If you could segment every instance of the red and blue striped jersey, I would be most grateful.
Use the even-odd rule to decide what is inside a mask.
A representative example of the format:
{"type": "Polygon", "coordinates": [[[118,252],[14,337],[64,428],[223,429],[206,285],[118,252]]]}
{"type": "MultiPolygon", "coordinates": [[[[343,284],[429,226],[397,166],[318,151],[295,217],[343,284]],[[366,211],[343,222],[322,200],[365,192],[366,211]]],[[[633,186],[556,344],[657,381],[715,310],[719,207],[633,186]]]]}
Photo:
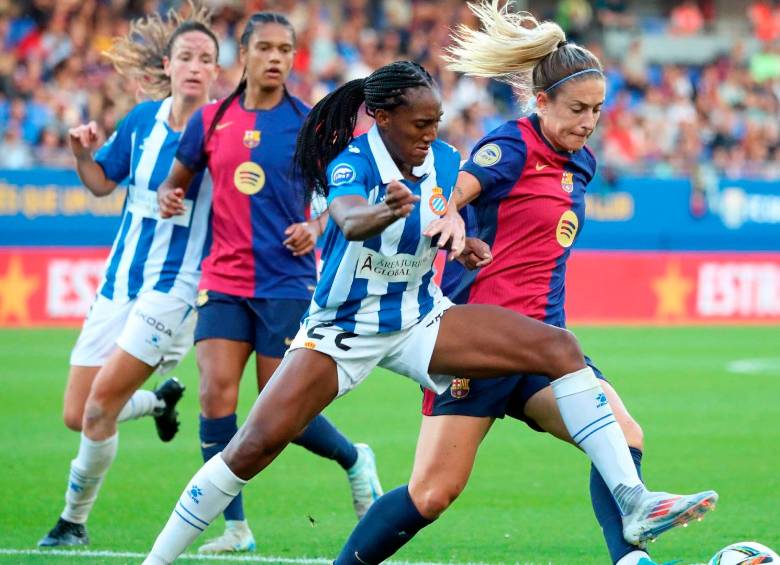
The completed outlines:
{"type": "Polygon", "coordinates": [[[496,304],[556,326],[565,327],[564,307],[566,262],[585,221],[585,188],[595,174],[596,159],[587,147],[574,152],[556,151],[542,135],[536,114],[508,122],[489,134],[478,143],[461,169],[475,176],[480,181],[481,193],[472,204],[477,228],[476,236],[491,245],[493,262],[477,271],[466,271],[459,264],[449,263],[445,269],[442,289],[455,302],[496,304]]]}
{"type": "Polygon", "coordinates": [[[296,98],[285,96],[277,106],[268,110],[245,110],[242,97],[233,101],[218,122],[207,141],[205,137],[215,117],[219,102],[206,105],[194,114],[181,138],[176,158],[193,171],[208,169],[213,179],[212,240],[209,253],[203,262],[200,288],[238,296],[266,298],[310,299],[316,282],[315,258],[313,253],[295,258],[282,243],[285,238],[284,231],[291,224],[305,221],[308,211],[303,185],[293,176],[292,163],[297,135],[309,108],[296,98]]]}

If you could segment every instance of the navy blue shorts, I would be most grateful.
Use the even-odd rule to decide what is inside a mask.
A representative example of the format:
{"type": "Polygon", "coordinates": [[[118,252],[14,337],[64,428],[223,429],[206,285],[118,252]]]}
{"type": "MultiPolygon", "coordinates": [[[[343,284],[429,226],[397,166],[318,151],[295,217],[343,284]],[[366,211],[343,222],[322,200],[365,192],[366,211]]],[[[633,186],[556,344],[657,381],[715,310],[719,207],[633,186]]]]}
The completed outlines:
{"type": "MultiPolygon", "coordinates": [[[[425,388],[424,392],[422,413],[428,416],[451,415],[458,415],[480,417],[503,418],[507,416],[523,421],[534,430],[543,431],[532,419],[525,417],[524,406],[530,398],[550,384],[549,377],[533,374],[483,379],[455,379],[447,390],[439,395],[425,388]]],[[[606,380],[598,368],[593,365],[587,356],[586,361],[599,379],[606,380]]]]}
{"type": "Polygon", "coordinates": [[[301,319],[311,301],[292,299],[271,299],[242,297],[211,291],[200,291],[198,302],[198,315],[194,339],[196,343],[201,340],[217,338],[251,343],[258,354],[270,357],[282,358],[299,329],[301,319]]]}

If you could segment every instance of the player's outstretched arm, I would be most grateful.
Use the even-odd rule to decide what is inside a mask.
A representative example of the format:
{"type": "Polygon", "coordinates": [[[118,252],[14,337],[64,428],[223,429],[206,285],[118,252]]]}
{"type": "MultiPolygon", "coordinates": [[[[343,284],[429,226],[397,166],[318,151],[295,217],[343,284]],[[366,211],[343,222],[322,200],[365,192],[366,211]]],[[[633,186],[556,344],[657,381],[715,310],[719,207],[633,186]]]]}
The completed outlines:
{"type": "Polygon", "coordinates": [[[68,130],[69,145],[76,160],[77,173],[85,187],[96,196],[106,196],[114,190],[117,184],[107,178],[103,169],[93,158],[93,152],[97,147],[99,139],[96,121],[92,121],[87,124],[83,124],[68,130]]]}
{"type": "Polygon", "coordinates": [[[190,184],[196,174],[177,159],[176,159],[169,175],[158,188],[157,194],[158,202],[160,209],[160,216],[165,219],[185,213],[184,198],[186,193],[186,189],[190,184]]]}
{"type": "Polygon", "coordinates": [[[362,241],[377,235],[397,220],[408,216],[420,198],[412,193],[407,187],[397,180],[393,180],[387,186],[384,200],[378,204],[370,205],[364,197],[351,195],[339,196],[332,201],[329,206],[330,215],[345,235],[346,239],[352,241],[362,241]]]}

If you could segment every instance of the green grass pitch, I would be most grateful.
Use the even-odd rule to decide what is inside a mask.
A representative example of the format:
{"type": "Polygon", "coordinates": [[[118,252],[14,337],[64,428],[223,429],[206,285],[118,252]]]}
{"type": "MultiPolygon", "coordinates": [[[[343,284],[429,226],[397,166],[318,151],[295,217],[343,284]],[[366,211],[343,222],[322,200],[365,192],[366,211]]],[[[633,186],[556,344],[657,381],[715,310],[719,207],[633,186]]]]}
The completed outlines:
{"type": "MultiPolygon", "coordinates": [[[[717,549],[735,541],[754,539],[780,550],[780,327],[673,328],[574,328],[588,353],[613,383],[645,431],[644,476],[651,488],[685,492],[714,487],[722,495],[718,510],[701,523],[665,535],[650,548],[658,562],[680,559],[684,564],[705,562],[717,549]]],[[[476,468],[466,492],[439,521],[424,531],[394,558],[399,561],[451,563],[592,564],[610,563],[589,504],[587,458],[576,450],[513,420],[498,421],[481,448],[476,468]]],[[[53,525],[62,507],[69,461],[77,453],[78,435],[63,428],[61,405],[70,349],[77,334],[75,330],[2,330],[0,340],[0,563],[140,563],[138,558],[81,557],[10,554],[2,550],[35,549],[36,541],[53,525]]],[[[185,484],[201,464],[197,436],[197,374],[192,353],[175,372],[189,388],[181,404],[183,427],[171,445],[158,442],[150,418],[121,425],[119,452],[88,523],[92,551],[143,552],[149,548],[185,484]]],[[[265,472],[245,489],[245,506],[258,543],[257,555],[291,558],[333,558],[355,523],[344,472],[336,465],[292,446],[265,472]]],[[[408,480],[419,423],[420,391],[412,382],[379,370],[364,385],[328,409],[326,414],[353,440],[369,442],[376,452],[383,486],[388,490],[408,480]]],[[[245,416],[254,397],[253,378],[244,378],[239,416],[245,416]]],[[[222,530],[221,519],[202,539],[222,530]]]]}

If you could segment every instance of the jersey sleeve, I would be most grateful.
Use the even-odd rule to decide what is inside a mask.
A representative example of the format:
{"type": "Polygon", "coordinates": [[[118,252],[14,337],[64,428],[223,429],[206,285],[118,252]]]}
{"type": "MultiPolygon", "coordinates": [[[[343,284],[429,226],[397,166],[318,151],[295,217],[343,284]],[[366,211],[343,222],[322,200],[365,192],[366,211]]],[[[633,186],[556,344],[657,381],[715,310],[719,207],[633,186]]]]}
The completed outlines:
{"type": "Polygon", "coordinates": [[[108,180],[118,183],[125,179],[130,173],[132,149],[132,134],[135,122],[136,109],[133,109],[119,124],[117,128],[95,155],[95,161],[101,166],[108,180]]]}
{"type": "Polygon", "coordinates": [[[466,237],[477,237],[479,233],[476,213],[472,205],[467,205],[460,209],[459,213],[464,221],[466,233],[466,237]]]}
{"type": "Polygon", "coordinates": [[[329,205],[336,198],[341,196],[354,195],[367,198],[369,193],[368,180],[368,165],[364,159],[357,155],[349,153],[342,153],[327,167],[327,176],[329,188],[327,201],[329,205]]]}
{"type": "Polygon", "coordinates": [[[175,158],[192,171],[199,172],[205,169],[208,159],[205,149],[205,127],[202,109],[198,109],[190,119],[181,137],[175,158]]]}
{"type": "Polygon", "coordinates": [[[490,134],[481,140],[472,151],[468,160],[462,165],[461,170],[469,173],[479,180],[481,188],[480,199],[484,201],[488,200],[492,201],[499,200],[509,193],[518,180],[525,165],[527,150],[519,130],[510,131],[507,125],[490,134]]]}

